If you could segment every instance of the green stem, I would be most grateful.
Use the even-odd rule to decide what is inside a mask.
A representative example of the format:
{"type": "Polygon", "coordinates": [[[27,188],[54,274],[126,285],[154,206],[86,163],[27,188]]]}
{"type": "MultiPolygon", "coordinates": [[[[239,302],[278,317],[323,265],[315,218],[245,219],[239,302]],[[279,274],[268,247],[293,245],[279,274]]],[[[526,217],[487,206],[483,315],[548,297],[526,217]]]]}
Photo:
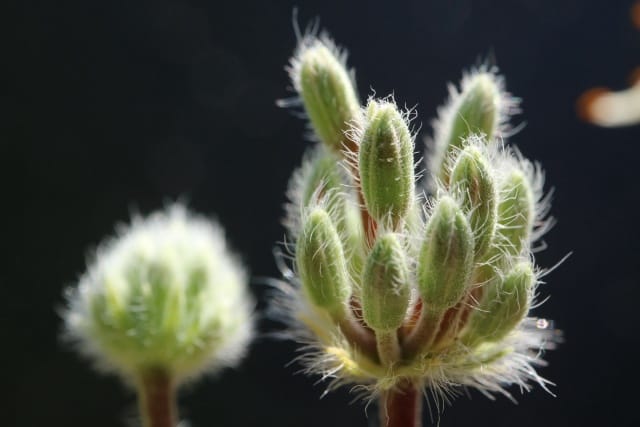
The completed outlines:
{"type": "Polygon", "coordinates": [[[393,330],[391,331],[376,331],[377,350],[381,363],[385,366],[390,366],[397,362],[401,357],[401,350],[398,339],[397,331],[393,330]]]}
{"type": "Polygon", "coordinates": [[[176,427],[177,423],[177,412],[175,386],[171,376],[166,370],[154,368],[155,369],[146,369],[141,372],[138,382],[138,393],[139,407],[144,427],[176,427]]]}
{"type": "Polygon", "coordinates": [[[416,386],[409,381],[405,381],[396,387],[383,393],[380,398],[380,425],[383,427],[420,427],[422,424],[422,397],[420,392],[416,386]]]}

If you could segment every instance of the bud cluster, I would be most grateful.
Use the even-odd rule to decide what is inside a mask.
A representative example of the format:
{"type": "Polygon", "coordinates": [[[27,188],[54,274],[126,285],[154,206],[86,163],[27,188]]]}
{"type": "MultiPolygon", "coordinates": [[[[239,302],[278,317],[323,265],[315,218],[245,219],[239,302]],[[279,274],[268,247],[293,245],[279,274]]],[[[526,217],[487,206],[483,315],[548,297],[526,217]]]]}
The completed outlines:
{"type": "Polygon", "coordinates": [[[243,356],[252,334],[252,302],[246,285],[247,276],[243,266],[229,253],[222,230],[217,224],[191,214],[181,205],[175,205],[164,211],[157,212],[146,218],[136,218],[131,225],[120,229],[118,235],[102,244],[88,270],[68,293],[68,307],[64,314],[66,334],[79,348],[101,368],[119,374],[127,383],[136,383],[149,372],[162,372],[178,384],[201,373],[234,364],[243,356]]]}
{"type": "Polygon", "coordinates": [[[545,199],[541,196],[542,176],[538,166],[524,159],[519,152],[502,144],[509,115],[516,110],[517,103],[504,91],[502,79],[485,67],[464,77],[461,91],[450,89],[452,99],[440,110],[425,183],[418,180],[414,163],[414,136],[410,127],[409,112],[400,111],[392,98],[370,99],[365,106],[354,108],[356,89],[346,70],[345,59],[331,43],[308,34],[301,42],[289,71],[320,144],[312,148],[290,184],[286,222],[290,240],[294,242],[293,289],[287,289],[287,299],[279,302],[293,325],[294,336],[318,351],[303,356],[310,370],[336,379],[336,383],[357,382],[378,393],[406,382],[444,392],[452,385],[471,385],[484,391],[508,393],[504,387],[514,382],[526,388],[528,380],[546,384],[531,366],[541,363],[536,352],[553,341],[551,331],[536,326],[536,319],[526,318],[534,298],[539,275],[531,251],[533,241],[547,228],[545,199]]]}

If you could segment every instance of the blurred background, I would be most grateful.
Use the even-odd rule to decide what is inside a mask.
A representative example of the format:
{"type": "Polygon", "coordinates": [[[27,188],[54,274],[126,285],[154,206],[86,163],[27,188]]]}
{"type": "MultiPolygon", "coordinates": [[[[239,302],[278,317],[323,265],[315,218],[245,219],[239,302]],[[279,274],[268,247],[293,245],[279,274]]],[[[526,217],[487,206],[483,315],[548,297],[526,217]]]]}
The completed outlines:
{"type": "MultiPolygon", "coordinates": [[[[4,15],[12,22],[3,53],[3,112],[0,141],[3,177],[1,303],[4,405],[3,425],[123,426],[135,415],[135,397],[114,378],[94,374],[87,363],[59,343],[60,319],[56,312],[63,304],[62,292],[84,271],[87,253],[134,212],[149,213],[176,199],[185,200],[192,209],[221,220],[233,246],[250,267],[259,310],[265,307],[264,277],[279,277],[271,251],[285,233],[280,223],[287,181],[309,143],[302,138],[305,122],[275,105],[275,100],[292,95],[284,67],[295,45],[291,11],[297,4],[301,24],[320,16],[322,27],[351,52],[349,64],[356,68],[360,96],[394,94],[398,103],[417,107],[422,139],[431,132],[430,121],[447,94],[446,82],[459,80],[462,70],[478,63],[478,58],[493,57],[506,77],[508,91],[523,99],[523,113],[514,120],[527,126],[511,140],[528,157],[541,161],[547,172],[547,189],[554,188],[552,213],[559,222],[545,238],[549,248],[536,256],[540,266],[551,267],[572,250],[574,254],[548,277],[540,292],[551,298],[534,314],[554,319],[567,341],[544,357],[550,362],[540,373],[555,383],[555,398],[538,387],[523,396],[514,388],[518,406],[499,396],[494,404],[474,390],[444,410],[439,426],[637,426],[637,393],[640,334],[638,325],[640,234],[638,225],[640,126],[617,129],[598,128],[578,120],[574,102],[585,89],[602,85],[617,89],[628,87],[627,76],[640,62],[640,34],[630,21],[631,0],[540,0],[288,1],[140,0],[95,2],[24,0],[4,15]]],[[[325,385],[295,372],[293,343],[258,339],[241,369],[229,370],[188,387],[181,396],[181,414],[195,426],[368,426],[364,406],[344,389],[320,399],[325,385]]],[[[264,319],[259,326],[264,333],[276,329],[277,325],[264,319]]],[[[370,407],[369,419],[377,418],[376,408],[370,407]]]]}

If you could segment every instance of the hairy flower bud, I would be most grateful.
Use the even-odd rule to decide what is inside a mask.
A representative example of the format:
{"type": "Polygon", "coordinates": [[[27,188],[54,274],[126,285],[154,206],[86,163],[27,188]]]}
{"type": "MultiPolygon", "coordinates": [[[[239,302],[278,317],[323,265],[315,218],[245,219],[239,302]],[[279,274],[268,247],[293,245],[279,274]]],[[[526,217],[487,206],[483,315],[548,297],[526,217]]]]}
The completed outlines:
{"type": "Polygon", "coordinates": [[[362,286],[362,309],[363,317],[368,326],[375,330],[388,331],[397,329],[401,326],[406,314],[410,296],[410,289],[409,285],[410,275],[407,258],[396,234],[388,233],[378,237],[368,257],[363,271],[362,286]]]}
{"type": "Polygon", "coordinates": [[[451,179],[451,189],[462,198],[462,207],[469,215],[470,224],[473,231],[475,244],[475,258],[479,259],[486,253],[495,236],[497,221],[497,189],[490,165],[486,157],[478,147],[470,145],[459,153],[452,170],[451,179]]]}
{"type": "Polygon", "coordinates": [[[304,288],[312,302],[317,306],[327,310],[330,314],[340,314],[348,300],[351,292],[349,277],[342,244],[335,226],[329,214],[322,207],[316,207],[308,215],[303,224],[296,246],[296,260],[298,272],[304,288]]]}
{"type": "Polygon", "coordinates": [[[431,164],[432,173],[446,186],[449,182],[449,170],[446,166],[446,161],[458,150],[462,147],[465,140],[473,134],[486,135],[486,143],[491,143],[498,133],[501,123],[505,120],[504,114],[512,101],[502,90],[501,79],[492,72],[488,71],[482,71],[473,73],[463,78],[460,94],[451,87],[451,100],[440,112],[440,117],[436,125],[435,147],[431,164]]]}
{"type": "Polygon", "coordinates": [[[499,231],[504,240],[503,245],[508,254],[515,255],[520,254],[523,249],[529,242],[534,223],[535,215],[535,202],[533,192],[530,184],[527,178],[522,171],[515,169],[508,174],[501,184],[501,188],[500,195],[501,199],[498,207],[498,220],[500,227],[499,231]]]}
{"type": "Polygon", "coordinates": [[[418,289],[425,305],[430,311],[441,312],[454,305],[459,301],[468,289],[470,277],[473,269],[473,252],[474,244],[472,230],[466,217],[455,201],[450,196],[444,196],[439,200],[429,221],[426,228],[426,234],[418,260],[417,273],[418,289]]]}
{"type": "Polygon", "coordinates": [[[484,285],[484,294],[479,307],[473,313],[469,321],[469,328],[465,335],[464,341],[470,345],[485,341],[491,342],[501,340],[519,324],[529,311],[531,292],[536,280],[531,263],[526,260],[515,265],[505,277],[496,276],[484,285]]]}
{"type": "Polygon", "coordinates": [[[302,206],[307,206],[311,203],[319,201],[317,200],[312,200],[314,196],[320,198],[324,197],[328,193],[342,191],[344,184],[344,172],[340,169],[339,158],[331,152],[329,152],[322,146],[318,146],[309,164],[309,169],[304,178],[305,180],[302,189],[302,206]]]}
{"type": "Polygon", "coordinates": [[[364,124],[361,130],[358,164],[363,195],[368,211],[377,222],[390,222],[392,227],[396,228],[400,222],[407,214],[414,200],[415,178],[413,160],[413,139],[405,119],[399,111],[394,103],[383,101],[371,100],[366,107],[364,124]]]}
{"type": "Polygon", "coordinates": [[[364,236],[359,207],[353,197],[346,190],[350,182],[350,178],[340,163],[340,159],[335,153],[328,151],[324,146],[319,145],[309,165],[309,170],[306,174],[302,189],[302,206],[306,207],[313,203],[318,203],[320,199],[326,199],[326,208],[336,226],[337,231],[342,238],[346,255],[354,272],[360,272],[363,261],[364,236]],[[314,196],[318,200],[312,200],[314,196]]]}
{"type": "Polygon", "coordinates": [[[115,238],[99,246],[94,263],[81,278],[78,287],[69,291],[69,307],[64,316],[67,334],[81,345],[81,350],[96,360],[100,366],[126,376],[128,380],[150,370],[167,372],[176,382],[213,367],[231,364],[243,354],[251,336],[251,298],[248,293],[245,269],[228,253],[221,227],[202,218],[192,217],[182,206],[173,206],[165,212],[158,212],[144,219],[137,218],[115,238]]]}
{"type": "Polygon", "coordinates": [[[498,124],[498,117],[500,98],[500,91],[495,82],[494,76],[488,73],[480,73],[473,76],[465,88],[461,96],[462,97],[455,120],[453,123],[449,142],[451,147],[460,147],[461,142],[473,133],[483,133],[489,141],[495,135],[498,124]]]}
{"type": "Polygon", "coordinates": [[[343,150],[344,133],[348,129],[350,122],[357,118],[360,111],[360,106],[352,80],[336,48],[329,41],[313,38],[303,40],[296,57],[292,60],[292,76],[294,84],[302,99],[306,112],[317,135],[324,144],[336,151],[343,150]]]}

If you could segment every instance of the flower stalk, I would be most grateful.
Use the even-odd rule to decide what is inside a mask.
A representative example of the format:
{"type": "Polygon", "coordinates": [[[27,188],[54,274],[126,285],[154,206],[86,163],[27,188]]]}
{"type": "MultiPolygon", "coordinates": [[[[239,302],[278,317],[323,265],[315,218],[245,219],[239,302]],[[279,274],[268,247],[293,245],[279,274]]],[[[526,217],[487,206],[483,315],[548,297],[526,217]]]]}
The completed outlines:
{"type": "Polygon", "coordinates": [[[144,427],[176,427],[178,418],[176,399],[175,385],[172,376],[163,369],[146,369],[140,376],[137,387],[140,413],[144,427]]]}
{"type": "Polygon", "coordinates": [[[384,392],[380,399],[380,419],[382,427],[420,427],[422,424],[422,396],[419,388],[409,382],[403,382],[393,389],[384,392]]]}

